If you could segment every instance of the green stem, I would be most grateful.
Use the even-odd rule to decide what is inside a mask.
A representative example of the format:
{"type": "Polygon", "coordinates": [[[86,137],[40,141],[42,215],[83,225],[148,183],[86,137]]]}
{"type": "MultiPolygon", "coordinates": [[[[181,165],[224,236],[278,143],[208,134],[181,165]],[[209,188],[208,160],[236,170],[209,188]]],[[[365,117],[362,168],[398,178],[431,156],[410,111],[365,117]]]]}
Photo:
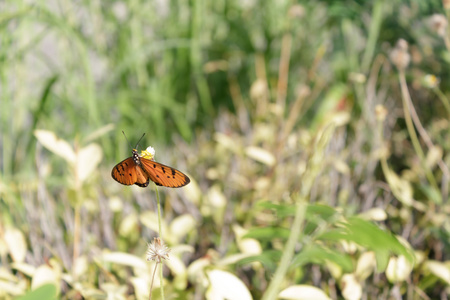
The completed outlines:
{"type": "Polygon", "coordinates": [[[293,258],[296,244],[302,231],[305,214],[307,205],[304,197],[297,200],[296,212],[294,220],[288,240],[283,252],[279,267],[277,269],[272,280],[262,298],[262,300],[277,299],[277,295],[282,282],[293,258]]]}
{"type": "Polygon", "coordinates": [[[433,89],[433,90],[437,95],[443,104],[449,115],[450,117],[450,104],[448,99],[445,95],[440,89],[436,88],[433,89]]]}
{"type": "Polygon", "coordinates": [[[383,13],[385,5],[385,1],[375,1],[374,6],[372,10],[372,16],[369,31],[369,35],[362,61],[362,72],[366,73],[368,71],[373,60],[373,57],[375,52],[380,30],[382,25],[383,20],[385,15],[383,13]]]}
{"type": "Polygon", "coordinates": [[[425,172],[425,176],[427,177],[429,183],[435,190],[439,191],[439,188],[433,175],[429,167],[426,163],[425,159],[425,155],[420,145],[417,134],[415,130],[411,116],[411,108],[409,107],[409,103],[412,103],[409,94],[404,73],[401,69],[399,72],[399,77],[402,94],[402,100],[405,120],[408,132],[410,136],[413,147],[420,160],[421,165],[425,172]]]}
{"type": "MultiPolygon", "coordinates": [[[[160,202],[159,191],[157,185],[155,185],[155,189],[157,198],[157,202],[158,218],[158,223],[159,237],[163,243],[162,235],[161,214],[161,206],[160,202]]],[[[163,279],[163,265],[161,262],[160,273],[160,283],[161,299],[165,300],[164,296],[163,279]]],[[[155,268],[157,267],[156,265],[155,268]]]]}
{"type": "Polygon", "coordinates": [[[318,131],[316,140],[311,150],[312,154],[309,160],[307,169],[302,177],[302,185],[299,194],[297,192],[293,193],[293,198],[296,204],[296,210],[293,224],[292,225],[289,237],[283,252],[280,263],[266,291],[261,299],[266,300],[277,299],[277,295],[287,272],[295,252],[295,246],[301,235],[307,206],[307,201],[313,184],[323,167],[324,153],[336,125],[333,120],[328,123],[322,129],[318,131]]]}

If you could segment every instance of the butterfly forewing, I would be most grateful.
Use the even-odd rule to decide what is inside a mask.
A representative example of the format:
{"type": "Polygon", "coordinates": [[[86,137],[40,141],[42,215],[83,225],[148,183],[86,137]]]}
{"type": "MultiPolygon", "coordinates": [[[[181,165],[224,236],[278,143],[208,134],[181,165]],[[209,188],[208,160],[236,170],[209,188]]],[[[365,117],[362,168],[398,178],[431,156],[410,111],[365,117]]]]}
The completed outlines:
{"type": "Polygon", "coordinates": [[[117,164],[113,169],[111,173],[112,177],[117,181],[122,184],[126,185],[130,185],[135,184],[137,180],[136,165],[131,157],[130,157],[117,164]]]}
{"type": "Polygon", "coordinates": [[[154,181],[157,185],[174,188],[181,187],[187,185],[190,181],[189,177],[177,170],[173,168],[151,160],[143,158],[140,159],[143,168],[153,182],[154,181]]]}

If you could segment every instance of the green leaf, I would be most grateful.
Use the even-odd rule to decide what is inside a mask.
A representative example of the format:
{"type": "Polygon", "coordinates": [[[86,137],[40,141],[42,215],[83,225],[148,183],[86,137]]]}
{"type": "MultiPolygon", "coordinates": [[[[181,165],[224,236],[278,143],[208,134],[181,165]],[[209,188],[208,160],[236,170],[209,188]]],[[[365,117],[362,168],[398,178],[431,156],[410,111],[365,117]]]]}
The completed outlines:
{"type": "Polygon", "coordinates": [[[428,198],[432,200],[433,202],[437,204],[441,204],[442,203],[442,199],[441,194],[439,190],[437,190],[431,186],[423,185],[421,185],[420,188],[428,198]]]}
{"type": "Polygon", "coordinates": [[[239,265],[244,265],[257,261],[263,264],[265,268],[266,269],[271,271],[276,269],[277,263],[281,258],[281,251],[277,250],[268,250],[259,255],[251,256],[245,258],[239,261],[239,265]]]}
{"type": "Polygon", "coordinates": [[[304,249],[294,257],[291,268],[302,266],[308,263],[323,264],[327,261],[331,261],[335,263],[343,268],[344,272],[351,272],[354,268],[353,262],[350,256],[316,244],[317,245],[310,245],[304,249]]]}
{"type": "Polygon", "coordinates": [[[294,205],[290,204],[276,204],[272,202],[266,201],[262,202],[258,202],[257,207],[261,209],[265,209],[274,210],[277,216],[281,219],[285,218],[285,217],[294,215],[294,205]]]}
{"type": "Polygon", "coordinates": [[[357,217],[350,217],[347,221],[340,224],[344,227],[331,230],[321,235],[318,239],[331,241],[344,240],[353,242],[375,252],[377,263],[377,269],[383,272],[386,268],[391,254],[404,255],[410,263],[414,263],[414,256],[411,250],[399,242],[397,238],[392,234],[381,229],[373,223],[357,217]]]}
{"type": "Polygon", "coordinates": [[[44,299],[51,300],[56,299],[56,289],[55,285],[51,284],[46,284],[41,286],[33,291],[28,292],[27,294],[21,297],[16,299],[17,300],[39,300],[44,299]]]}
{"type": "Polygon", "coordinates": [[[265,240],[270,241],[275,238],[279,238],[286,239],[289,237],[290,230],[285,228],[277,227],[266,227],[264,228],[255,228],[251,229],[248,233],[243,236],[246,238],[255,238],[259,240],[265,240]]]}

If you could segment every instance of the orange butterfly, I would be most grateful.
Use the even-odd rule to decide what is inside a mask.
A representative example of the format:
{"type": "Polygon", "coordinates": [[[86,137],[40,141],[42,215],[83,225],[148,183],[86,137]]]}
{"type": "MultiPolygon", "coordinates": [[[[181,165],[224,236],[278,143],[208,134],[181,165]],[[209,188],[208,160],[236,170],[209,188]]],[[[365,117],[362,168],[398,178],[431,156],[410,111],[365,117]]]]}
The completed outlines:
{"type": "Polygon", "coordinates": [[[189,177],[181,172],[173,168],[152,160],[153,155],[147,152],[151,159],[145,158],[146,155],[139,155],[137,149],[132,149],[132,156],[117,164],[112,170],[111,174],[113,178],[118,182],[125,185],[130,185],[135,184],[141,187],[147,187],[151,179],[156,185],[175,188],[181,187],[187,185],[190,181],[189,177]]]}

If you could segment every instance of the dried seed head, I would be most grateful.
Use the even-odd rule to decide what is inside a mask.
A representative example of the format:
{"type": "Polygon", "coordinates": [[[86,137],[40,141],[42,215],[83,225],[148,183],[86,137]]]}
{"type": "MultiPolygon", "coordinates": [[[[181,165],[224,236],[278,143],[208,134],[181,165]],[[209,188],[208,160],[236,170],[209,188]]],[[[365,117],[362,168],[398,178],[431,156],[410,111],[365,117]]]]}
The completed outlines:
{"type": "Polygon", "coordinates": [[[408,43],[403,39],[399,39],[395,47],[391,52],[390,55],[390,59],[393,64],[397,67],[397,69],[402,71],[409,65],[410,59],[410,54],[407,52],[408,48],[408,43]]]}
{"type": "Polygon", "coordinates": [[[432,31],[436,32],[439,36],[444,37],[445,37],[447,28],[448,27],[448,23],[447,19],[444,15],[440,14],[435,14],[431,16],[429,20],[429,25],[432,31]]]}
{"type": "Polygon", "coordinates": [[[147,261],[153,260],[154,261],[158,263],[162,263],[162,260],[166,260],[169,259],[169,252],[172,250],[166,246],[161,240],[159,237],[155,237],[152,243],[148,244],[147,255],[147,261]]]}

